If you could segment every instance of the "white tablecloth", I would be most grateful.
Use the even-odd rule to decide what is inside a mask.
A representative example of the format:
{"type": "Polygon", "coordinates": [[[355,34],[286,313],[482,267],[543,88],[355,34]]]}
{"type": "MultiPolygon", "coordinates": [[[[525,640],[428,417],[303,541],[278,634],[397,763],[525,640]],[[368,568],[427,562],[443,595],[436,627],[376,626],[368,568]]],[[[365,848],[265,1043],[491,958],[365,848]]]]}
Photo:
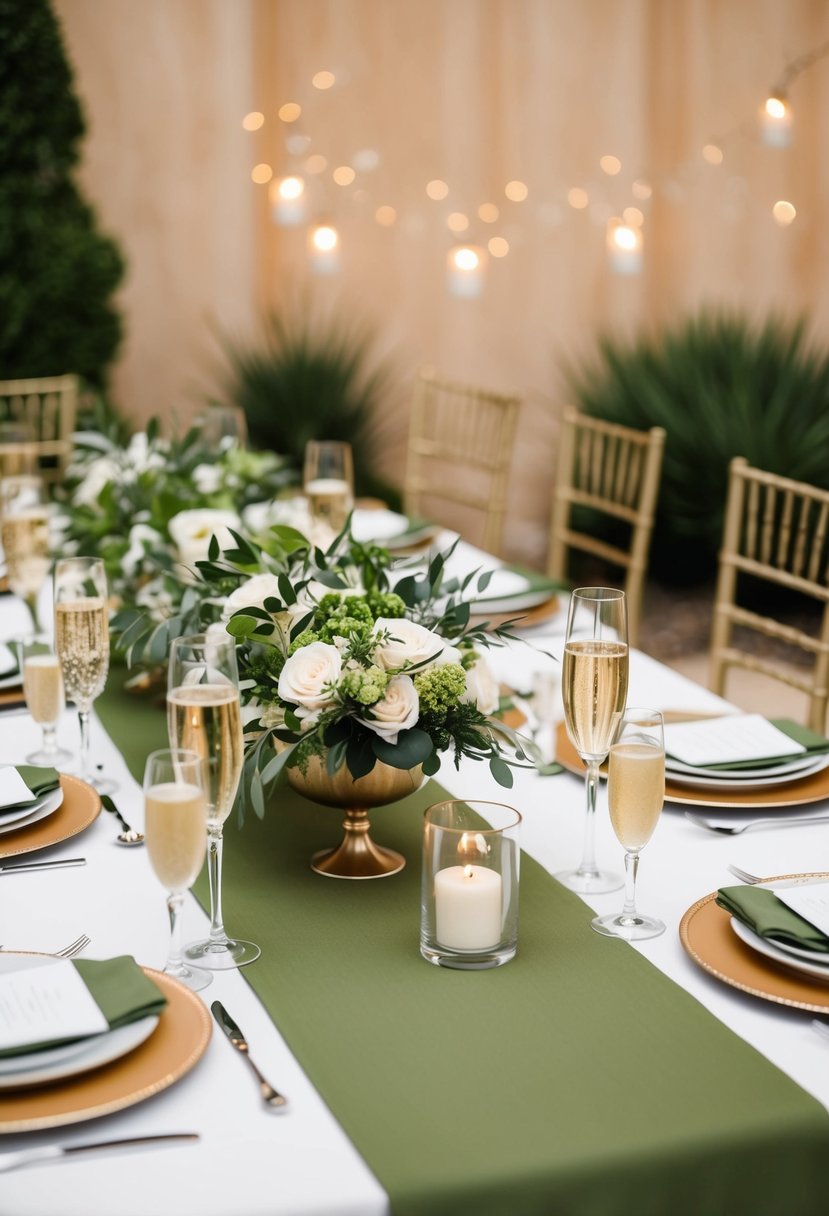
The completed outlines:
{"type": "MultiPolygon", "coordinates": [[[[163,1094],[122,1113],[78,1127],[2,1138],[0,1151],[56,1141],[67,1143],[171,1131],[198,1131],[199,1145],[73,1160],[71,1164],[32,1167],[0,1177],[0,1211],[5,1216],[97,1216],[283,1216],[308,1213],[370,1216],[388,1211],[385,1194],[300,1069],[274,1025],[240,975],[220,974],[202,995],[207,1003],[219,997],[247,1032],[259,1066],[291,1100],[281,1114],[263,1109],[252,1077],[221,1034],[214,1034],[205,1057],[192,1073],[163,1094]]],[[[683,912],[702,895],[731,881],[725,866],[730,860],[761,875],[822,868],[829,864],[829,824],[753,833],[736,838],[715,837],[689,824],[679,808],[666,808],[653,839],[642,854],[638,903],[667,922],[667,933],[634,948],[620,941],[619,950],[635,948],[829,1108],[829,1049],[809,1027],[809,1017],[743,996],[703,974],[683,953],[676,930],[683,912]]],[[[88,832],[49,851],[49,856],[86,856],[86,867],[41,874],[0,875],[0,941],[7,947],[51,951],[85,931],[92,937],[89,957],[131,953],[144,965],[163,967],[168,930],[163,892],[151,872],[145,850],[118,848],[114,821],[104,813],[88,832]]],[[[524,814],[523,848],[551,872],[576,864],[582,851],[584,782],[566,773],[551,778],[520,771],[507,799],[524,814]]],[[[629,704],[695,710],[726,708],[717,697],[636,651],[632,654],[629,704]]],[[[93,756],[119,784],[118,803],[130,822],[142,826],[142,798],[116,749],[96,721],[92,741],[93,756]]],[[[483,765],[445,763],[438,778],[450,791],[465,797],[503,796],[483,765]]],[[[38,731],[25,714],[0,714],[0,763],[16,763],[38,742],[38,731]]],[[[610,827],[601,792],[596,846],[600,863],[621,866],[622,854],[610,827]]],[[[497,664],[513,683],[549,662],[523,647],[497,664]]],[[[23,622],[12,600],[0,602],[0,640],[13,635],[23,622]]],[[[208,921],[192,899],[184,912],[185,936],[203,935],[208,921]]],[[[68,711],[59,731],[61,744],[74,749],[78,741],[74,715],[68,711]]],[[[621,905],[621,892],[591,899],[596,912],[612,911],[621,905]]],[[[534,645],[561,650],[560,636],[534,635],[534,645]]],[[[225,907],[225,920],[233,932],[233,905],[225,907]]]]}

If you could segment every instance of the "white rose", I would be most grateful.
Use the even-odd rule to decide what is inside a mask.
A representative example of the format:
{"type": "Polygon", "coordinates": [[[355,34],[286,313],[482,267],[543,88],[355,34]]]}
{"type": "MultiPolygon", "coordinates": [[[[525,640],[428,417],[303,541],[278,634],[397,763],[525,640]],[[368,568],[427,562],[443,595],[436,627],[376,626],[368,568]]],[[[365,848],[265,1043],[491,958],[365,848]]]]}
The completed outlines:
{"type": "Polygon", "coordinates": [[[299,649],[287,659],[279,678],[278,691],[281,699],[309,710],[320,710],[334,703],[325,689],[339,681],[342,666],[340,653],[335,646],[320,642],[315,642],[299,649]]]}
{"type": "Polygon", "coordinates": [[[256,607],[266,611],[264,601],[269,598],[276,598],[281,600],[277,576],[270,573],[263,573],[251,577],[237,587],[226,600],[222,613],[223,619],[228,619],[232,614],[240,609],[251,607],[256,607]]]}
{"type": "Polygon", "coordinates": [[[479,657],[473,666],[465,671],[466,681],[466,691],[460,700],[475,704],[478,710],[484,714],[491,714],[497,709],[500,698],[499,688],[490,667],[485,658],[479,657]]]}
{"type": "Polygon", "coordinates": [[[417,623],[407,619],[378,618],[373,628],[376,635],[387,633],[388,637],[379,645],[375,653],[375,662],[386,671],[400,669],[406,665],[415,666],[421,671],[427,667],[460,662],[460,653],[436,634],[417,623]]]}
{"type": "Polygon", "coordinates": [[[169,532],[177,548],[179,557],[182,562],[190,564],[207,558],[211,538],[214,534],[223,548],[234,544],[228,528],[238,529],[240,525],[239,517],[233,512],[219,509],[199,508],[180,512],[169,520],[168,527],[169,532]]]}
{"type": "Polygon", "coordinates": [[[419,698],[412,679],[406,675],[396,675],[389,681],[383,699],[376,703],[371,708],[373,719],[363,718],[357,720],[391,744],[397,743],[399,732],[414,727],[419,717],[419,698]]]}

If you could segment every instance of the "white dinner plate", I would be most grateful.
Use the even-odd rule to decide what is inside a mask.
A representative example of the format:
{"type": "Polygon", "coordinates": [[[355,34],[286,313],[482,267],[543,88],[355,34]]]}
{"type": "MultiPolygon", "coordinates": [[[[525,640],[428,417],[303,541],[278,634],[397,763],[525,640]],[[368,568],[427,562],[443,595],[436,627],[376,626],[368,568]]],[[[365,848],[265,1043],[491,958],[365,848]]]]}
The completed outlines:
{"type": "Polygon", "coordinates": [[[465,594],[475,615],[491,614],[498,615],[526,610],[547,602],[555,592],[554,585],[540,574],[537,579],[531,579],[513,570],[499,568],[492,571],[491,580],[483,591],[477,592],[477,577],[473,579],[465,594]]]}
{"type": "Polygon", "coordinates": [[[785,766],[783,772],[775,768],[772,774],[765,776],[724,777],[720,774],[686,774],[666,765],[666,774],[673,785],[685,785],[699,789],[724,790],[748,790],[764,788],[769,785],[789,783],[823,770],[829,766],[829,755],[822,755],[816,758],[810,757],[808,765],[805,763],[794,769],[785,766]]]}
{"type": "MultiPolygon", "coordinates": [[[[829,983],[829,954],[825,963],[817,963],[802,957],[806,952],[798,949],[797,955],[789,953],[789,948],[776,943],[772,943],[758,935],[737,919],[732,917],[731,926],[734,932],[746,945],[776,962],[829,983]]],[[[816,957],[812,951],[811,958],[816,957]]]]}
{"type": "Polygon", "coordinates": [[[61,786],[43,795],[31,806],[6,813],[0,811],[0,835],[34,823],[45,818],[56,810],[62,805],[64,798],[64,793],[61,786]]]}
{"type": "Polygon", "coordinates": [[[19,670],[7,675],[0,676],[0,690],[4,690],[13,688],[22,687],[22,677],[19,670]]]}
{"type": "MultiPolygon", "coordinates": [[[[41,1051],[0,1059],[0,1090],[34,1086],[70,1077],[102,1066],[131,1052],[147,1039],[153,1033],[159,1022],[159,1015],[151,1015],[130,1024],[80,1041],[41,1051]]],[[[48,957],[19,955],[4,951],[0,955],[0,972],[46,965],[54,960],[48,957]]]]}
{"type": "Polygon", "coordinates": [[[751,768],[726,768],[714,770],[710,767],[688,765],[670,756],[666,756],[666,769],[672,774],[685,774],[717,779],[740,780],[762,777],[769,774],[780,775],[786,773],[799,773],[821,760],[825,759],[829,762],[829,753],[823,753],[817,756],[809,755],[797,757],[780,764],[768,765],[751,768]]]}

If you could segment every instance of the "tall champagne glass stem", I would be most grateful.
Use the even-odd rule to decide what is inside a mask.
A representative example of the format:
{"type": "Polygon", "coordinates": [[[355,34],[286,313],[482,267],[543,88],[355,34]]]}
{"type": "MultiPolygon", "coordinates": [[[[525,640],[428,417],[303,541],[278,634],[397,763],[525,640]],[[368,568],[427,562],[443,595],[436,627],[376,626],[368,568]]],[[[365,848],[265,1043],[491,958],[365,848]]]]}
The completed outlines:
{"type": "Polygon", "coordinates": [[[587,879],[598,876],[599,872],[595,861],[595,830],[597,795],[599,783],[599,761],[593,760],[588,762],[585,780],[586,794],[586,809],[583,854],[577,873],[587,879]]]}
{"type": "Polygon", "coordinates": [[[78,716],[80,731],[80,751],[81,779],[86,782],[90,782],[90,711],[89,706],[78,706],[78,716]]]}
{"type": "Polygon", "coordinates": [[[25,597],[25,602],[30,613],[35,634],[41,633],[41,626],[38,613],[37,604],[37,594],[30,594],[25,597]]]}
{"type": "Polygon", "coordinates": [[[167,905],[170,927],[170,935],[167,961],[164,969],[168,974],[177,975],[183,970],[180,914],[182,909],[184,898],[184,892],[170,892],[167,896],[167,905]]]}
{"type": "Polygon", "coordinates": [[[220,946],[223,950],[227,948],[229,940],[223,924],[222,895],[223,834],[221,829],[208,831],[208,845],[207,854],[211,912],[210,941],[220,946]]]}
{"type": "Polygon", "coordinates": [[[636,884],[639,862],[639,856],[638,852],[625,852],[624,860],[625,868],[625,888],[624,903],[621,915],[621,922],[623,924],[636,924],[636,884]]]}

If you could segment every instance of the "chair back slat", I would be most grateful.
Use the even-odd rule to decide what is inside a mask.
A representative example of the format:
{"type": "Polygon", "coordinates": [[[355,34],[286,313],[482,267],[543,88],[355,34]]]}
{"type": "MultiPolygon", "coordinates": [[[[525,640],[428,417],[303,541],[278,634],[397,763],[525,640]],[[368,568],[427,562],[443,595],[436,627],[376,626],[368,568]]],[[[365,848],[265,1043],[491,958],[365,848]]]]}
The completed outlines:
{"type": "Polygon", "coordinates": [[[625,570],[625,586],[628,597],[628,625],[631,644],[637,643],[642,594],[664,450],[665,430],[657,427],[645,432],[583,415],[572,407],[567,407],[562,415],[557,479],[553,497],[547,570],[552,577],[566,579],[569,551],[574,550],[608,558],[625,570]],[[609,544],[574,526],[573,509],[578,506],[585,507],[628,525],[629,539],[623,544],[609,544]]]}
{"type": "Polygon", "coordinates": [[[75,429],[79,386],[77,377],[73,375],[54,377],[0,381],[0,417],[27,425],[33,436],[38,471],[49,484],[61,482],[72,453],[72,435],[75,429]]]}
{"type": "Polygon", "coordinates": [[[475,539],[493,554],[501,552],[508,475],[521,399],[445,379],[426,369],[417,378],[411,411],[404,492],[404,508],[409,515],[426,517],[449,526],[457,519],[452,508],[468,508],[479,523],[482,534],[475,539]]]}
{"type": "Polygon", "coordinates": [[[720,557],[711,642],[711,687],[723,696],[728,671],[735,666],[761,673],[809,693],[808,725],[821,733],[825,731],[829,686],[829,491],[753,468],[742,457],[731,461],[725,525],[720,557]],[[770,611],[747,611],[739,602],[739,573],[809,596],[822,606],[820,629],[815,637],[777,621],[770,611]],[[759,659],[737,643],[733,631],[735,623],[749,631],[780,640],[808,655],[811,663],[808,675],[796,675],[777,659],[759,659]]]}

